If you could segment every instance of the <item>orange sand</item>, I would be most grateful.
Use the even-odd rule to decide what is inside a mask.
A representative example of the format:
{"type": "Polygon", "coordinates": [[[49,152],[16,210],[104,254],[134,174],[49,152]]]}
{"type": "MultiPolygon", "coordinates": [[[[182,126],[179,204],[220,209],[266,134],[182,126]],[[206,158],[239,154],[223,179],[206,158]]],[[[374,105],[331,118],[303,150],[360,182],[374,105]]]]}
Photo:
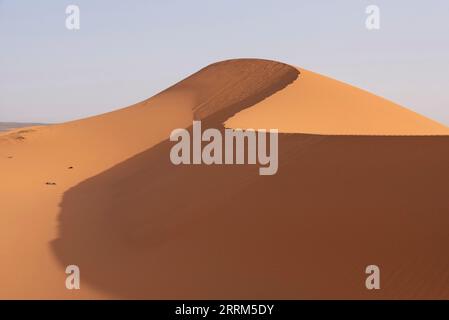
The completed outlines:
{"type": "Polygon", "coordinates": [[[448,190],[449,129],[388,101],[334,80],[280,63],[265,60],[241,59],[213,64],[155,96],[133,106],[103,115],[57,125],[27,128],[0,134],[0,173],[1,235],[0,298],[380,298],[449,298],[447,249],[449,218],[444,190],[448,190]],[[173,166],[169,161],[169,133],[176,128],[189,127],[194,119],[201,119],[206,126],[242,128],[276,128],[285,133],[311,133],[323,135],[281,134],[279,175],[261,178],[253,167],[173,166]],[[385,289],[373,294],[364,289],[364,265],[378,262],[384,271],[385,289]],[[81,290],[71,292],[65,288],[65,267],[75,263],[81,267],[81,290]],[[411,137],[331,137],[336,134],[351,135],[407,135],[411,137]],[[443,135],[439,137],[415,137],[428,135],[443,135]]]}
{"type": "Polygon", "coordinates": [[[332,135],[449,135],[449,128],[389,101],[352,86],[300,68],[300,78],[285,89],[271,96],[257,105],[242,111],[234,117],[226,121],[226,125],[231,128],[278,128],[281,132],[332,135]]]}

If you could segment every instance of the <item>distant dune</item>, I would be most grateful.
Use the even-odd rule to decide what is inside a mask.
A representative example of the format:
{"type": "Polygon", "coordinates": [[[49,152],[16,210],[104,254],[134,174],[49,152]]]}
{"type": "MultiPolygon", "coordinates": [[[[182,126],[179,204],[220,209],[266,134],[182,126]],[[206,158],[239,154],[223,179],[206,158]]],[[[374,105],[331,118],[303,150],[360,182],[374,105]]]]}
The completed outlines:
{"type": "Polygon", "coordinates": [[[449,298],[449,254],[449,208],[447,204],[449,185],[449,128],[375,95],[317,74],[279,62],[255,59],[237,59],[212,64],[149,99],[120,110],[89,118],[51,126],[22,128],[0,134],[0,174],[6,183],[0,184],[2,264],[0,268],[0,298],[157,298],[266,299],[337,298],[373,299],[386,298],[449,298]],[[171,130],[178,128],[191,129],[192,120],[201,120],[205,128],[230,128],[279,129],[279,170],[275,176],[260,176],[252,165],[224,166],[175,166],[170,162],[169,153],[173,143],[168,140],[171,130]],[[380,265],[382,286],[378,292],[365,289],[365,267],[371,264],[380,265]],[[65,288],[65,266],[75,264],[81,268],[81,290],[70,291],[65,288]]]}
{"type": "Polygon", "coordinates": [[[44,124],[36,123],[26,123],[8,122],[0,122],[0,132],[4,131],[8,131],[10,130],[24,127],[35,126],[43,125],[44,124]]]}

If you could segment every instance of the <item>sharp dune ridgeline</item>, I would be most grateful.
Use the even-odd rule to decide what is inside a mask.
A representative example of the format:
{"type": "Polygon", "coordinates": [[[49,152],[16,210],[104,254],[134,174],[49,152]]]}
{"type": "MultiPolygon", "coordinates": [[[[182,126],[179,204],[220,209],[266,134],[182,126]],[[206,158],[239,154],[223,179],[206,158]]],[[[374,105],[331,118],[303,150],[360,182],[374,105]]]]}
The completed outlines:
{"type": "Polygon", "coordinates": [[[142,298],[157,299],[288,299],[335,298],[342,299],[425,298],[449,299],[449,204],[449,128],[375,95],[329,78],[279,62],[256,59],[235,59],[210,65],[153,97],[129,107],[102,115],[56,125],[23,128],[0,133],[0,171],[1,235],[0,298],[72,299],[142,298]],[[260,176],[252,165],[173,165],[170,161],[170,133],[177,128],[191,129],[193,120],[201,120],[204,128],[279,129],[279,168],[274,176],[260,176]],[[381,267],[382,290],[365,289],[365,267],[372,264],[381,267]],[[79,265],[81,272],[81,290],[67,290],[65,267],[72,264],[79,265]]]}

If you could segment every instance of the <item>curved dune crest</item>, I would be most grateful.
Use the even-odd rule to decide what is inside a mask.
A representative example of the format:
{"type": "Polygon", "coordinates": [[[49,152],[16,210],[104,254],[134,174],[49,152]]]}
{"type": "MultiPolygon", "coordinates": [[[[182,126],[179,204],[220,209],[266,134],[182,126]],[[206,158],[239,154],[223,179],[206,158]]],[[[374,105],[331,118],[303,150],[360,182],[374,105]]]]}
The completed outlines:
{"type": "MultiPolygon", "coordinates": [[[[211,64],[149,99],[128,107],[100,115],[61,124],[26,128],[0,133],[0,154],[22,154],[22,158],[34,158],[34,162],[44,162],[51,172],[54,163],[75,162],[79,165],[86,164],[87,170],[84,174],[92,175],[151,147],[168,138],[174,128],[186,128],[192,125],[192,120],[200,120],[210,117],[221,118],[225,115],[223,121],[242,110],[256,104],[286,86],[297,78],[299,73],[295,68],[283,63],[258,59],[237,59],[211,64]]],[[[26,171],[34,166],[24,166],[26,171]]]]}
{"type": "Polygon", "coordinates": [[[349,85],[300,68],[300,77],[288,87],[249,109],[244,110],[224,123],[231,128],[277,128],[280,132],[291,133],[301,133],[331,135],[409,135],[414,136],[425,135],[449,135],[449,129],[445,126],[385,99],[349,85]]]}

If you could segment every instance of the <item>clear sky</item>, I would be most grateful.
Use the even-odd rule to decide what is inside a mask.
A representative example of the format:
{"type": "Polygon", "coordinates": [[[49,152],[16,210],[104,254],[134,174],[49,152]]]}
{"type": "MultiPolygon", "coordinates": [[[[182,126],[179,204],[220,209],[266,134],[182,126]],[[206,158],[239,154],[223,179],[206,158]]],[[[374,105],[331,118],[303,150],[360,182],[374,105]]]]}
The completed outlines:
{"type": "Polygon", "coordinates": [[[108,0],[0,0],[0,121],[60,122],[117,109],[145,99],[210,63],[229,58],[254,57],[278,60],[321,73],[357,86],[394,101],[449,126],[449,0],[420,1],[416,0],[347,0],[343,1],[303,0],[108,0]],[[65,9],[70,3],[80,7],[80,30],[68,30],[65,25],[66,16],[65,9]],[[380,8],[380,30],[370,30],[365,27],[366,7],[373,4],[380,8]]]}

